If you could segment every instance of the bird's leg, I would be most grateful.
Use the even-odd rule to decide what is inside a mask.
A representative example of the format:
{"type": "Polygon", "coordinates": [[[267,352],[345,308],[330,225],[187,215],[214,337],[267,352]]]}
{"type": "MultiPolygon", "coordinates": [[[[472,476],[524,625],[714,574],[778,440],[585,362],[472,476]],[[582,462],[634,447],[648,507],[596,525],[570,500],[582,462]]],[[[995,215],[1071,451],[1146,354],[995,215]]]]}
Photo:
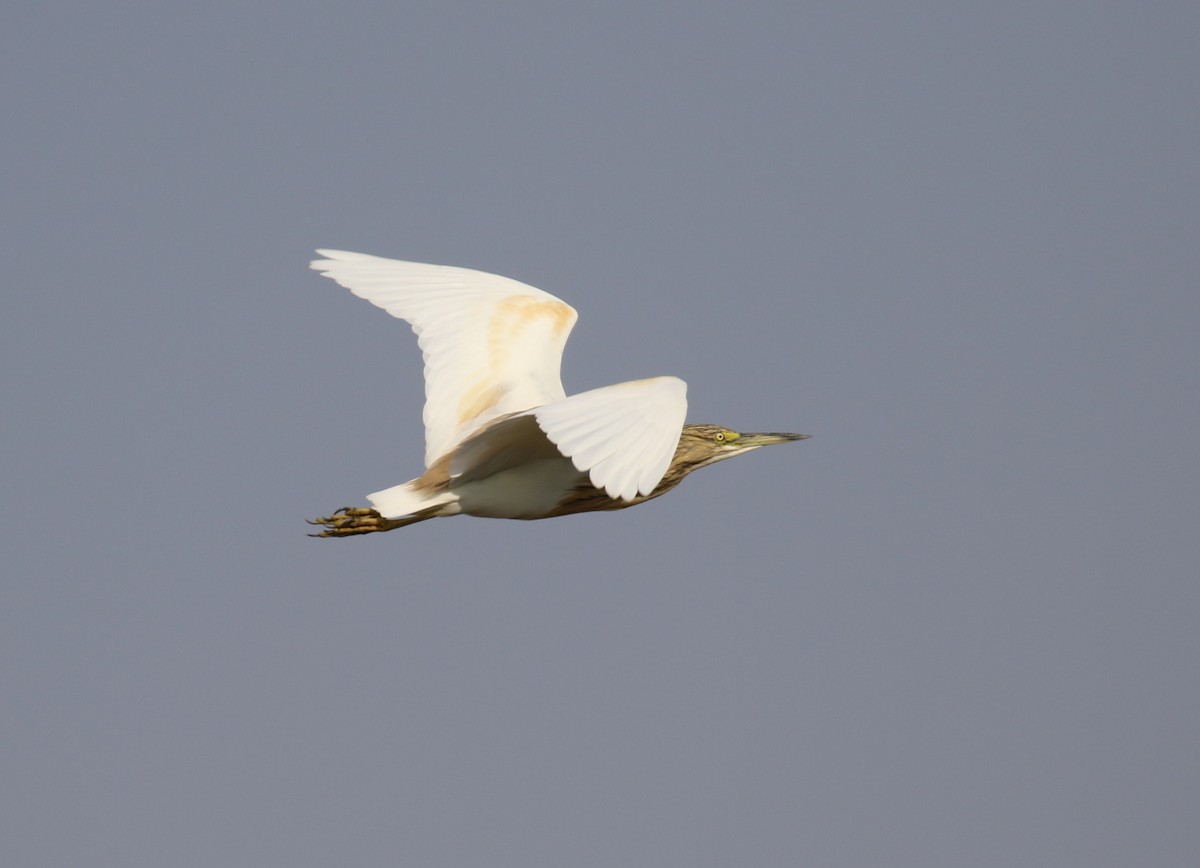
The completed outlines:
{"type": "Polygon", "coordinates": [[[308,534],[313,537],[345,537],[370,533],[387,531],[402,527],[433,517],[433,515],[420,513],[395,519],[383,518],[378,511],[367,507],[347,507],[338,510],[330,516],[307,521],[310,525],[322,526],[321,532],[308,534]]]}

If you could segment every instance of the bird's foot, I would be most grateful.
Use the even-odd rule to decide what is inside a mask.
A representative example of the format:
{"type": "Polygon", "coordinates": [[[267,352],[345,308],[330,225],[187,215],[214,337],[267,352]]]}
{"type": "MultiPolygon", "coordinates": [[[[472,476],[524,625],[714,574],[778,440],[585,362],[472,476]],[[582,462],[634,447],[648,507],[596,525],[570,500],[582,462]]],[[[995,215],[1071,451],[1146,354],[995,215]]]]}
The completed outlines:
{"type": "Polygon", "coordinates": [[[382,517],[378,511],[367,507],[346,507],[338,510],[330,516],[307,521],[309,524],[322,527],[320,532],[308,534],[313,537],[343,537],[390,530],[403,524],[402,522],[382,517]]]}

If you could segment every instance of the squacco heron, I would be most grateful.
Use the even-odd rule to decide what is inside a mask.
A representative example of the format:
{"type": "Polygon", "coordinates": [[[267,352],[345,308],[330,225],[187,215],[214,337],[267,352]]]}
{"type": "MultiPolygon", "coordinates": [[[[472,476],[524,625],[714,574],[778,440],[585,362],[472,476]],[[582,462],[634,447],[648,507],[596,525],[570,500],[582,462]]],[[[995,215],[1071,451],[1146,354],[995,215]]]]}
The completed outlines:
{"type": "Polygon", "coordinates": [[[686,424],[686,383],[672,375],[633,381],[566,396],[560,381],[561,354],[578,313],[558,298],[518,281],[465,268],[414,263],[343,251],[321,250],[310,267],[411,325],[423,350],[426,397],[423,418],[426,431],[425,472],[415,479],[366,496],[372,507],[349,507],[310,522],[323,528],[314,537],[345,537],[395,529],[431,518],[458,515],[534,520],[582,512],[625,508],[665,494],[698,468],[772,444],[805,439],[809,435],[786,433],[742,433],[712,424],[686,424]]]}

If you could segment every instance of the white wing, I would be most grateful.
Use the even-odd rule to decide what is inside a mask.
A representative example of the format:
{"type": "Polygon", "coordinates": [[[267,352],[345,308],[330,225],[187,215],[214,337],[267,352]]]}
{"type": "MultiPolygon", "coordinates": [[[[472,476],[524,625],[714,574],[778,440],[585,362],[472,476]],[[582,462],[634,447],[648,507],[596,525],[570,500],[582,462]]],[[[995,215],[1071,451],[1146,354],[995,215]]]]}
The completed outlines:
{"type": "Polygon", "coordinates": [[[686,416],[686,383],[676,377],[660,377],[618,384],[574,395],[530,411],[550,440],[581,471],[587,472],[593,485],[606,491],[610,497],[631,500],[639,494],[649,495],[662,479],[675,453],[686,416]]]}
{"type": "Polygon", "coordinates": [[[561,354],[578,314],[575,310],[554,296],[518,281],[465,268],[414,263],[342,251],[317,250],[325,259],[312,262],[311,267],[367,300],[412,325],[424,354],[426,401],[423,418],[426,430],[426,467],[438,459],[474,431],[496,417],[563,399],[560,375],[561,354]]]}

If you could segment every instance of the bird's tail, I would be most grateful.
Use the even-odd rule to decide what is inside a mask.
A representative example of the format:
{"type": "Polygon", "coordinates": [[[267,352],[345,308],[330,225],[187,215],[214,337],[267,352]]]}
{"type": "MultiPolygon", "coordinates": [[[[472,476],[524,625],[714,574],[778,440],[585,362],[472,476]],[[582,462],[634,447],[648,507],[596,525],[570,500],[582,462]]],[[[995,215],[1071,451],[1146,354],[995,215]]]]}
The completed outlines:
{"type": "Polygon", "coordinates": [[[413,480],[367,495],[367,499],[383,518],[397,518],[425,511],[457,500],[456,496],[445,491],[432,493],[417,486],[413,480]]]}

